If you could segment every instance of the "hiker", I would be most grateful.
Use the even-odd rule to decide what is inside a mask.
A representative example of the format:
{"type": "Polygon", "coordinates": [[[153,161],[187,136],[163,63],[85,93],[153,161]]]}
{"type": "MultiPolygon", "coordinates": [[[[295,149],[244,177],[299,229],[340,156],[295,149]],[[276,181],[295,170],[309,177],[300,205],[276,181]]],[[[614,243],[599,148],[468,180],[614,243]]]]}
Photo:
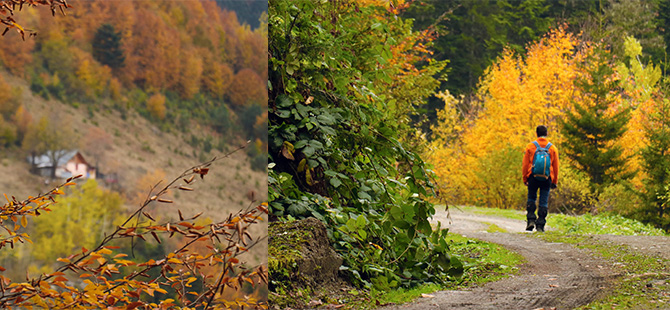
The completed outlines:
{"type": "Polygon", "coordinates": [[[559,167],[559,156],[557,147],[549,142],[547,138],[547,126],[540,125],[536,127],[537,140],[528,144],[524,153],[522,168],[523,182],[528,188],[527,211],[527,223],[526,230],[531,231],[535,228],[540,232],[544,232],[544,228],[548,209],[548,201],[550,190],[557,187],[559,167]],[[537,216],[535,215],[537,194],[539,188],[539,205],[537,216]]]}

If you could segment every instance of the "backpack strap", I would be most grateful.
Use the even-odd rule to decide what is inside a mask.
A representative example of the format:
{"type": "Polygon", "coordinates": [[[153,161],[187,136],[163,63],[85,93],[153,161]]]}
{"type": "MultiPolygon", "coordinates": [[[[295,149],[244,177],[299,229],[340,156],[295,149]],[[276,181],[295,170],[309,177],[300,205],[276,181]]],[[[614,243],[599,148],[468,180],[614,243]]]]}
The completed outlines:
{"type": "Polygon", "coordinates": [[[543,150],[548,152],[549,148],[553,145],[552,144],[550,141],[546,146],[547,147],[542,148],[537,141],[533,141],[533,142],[536,147],[536,151],[540,149],[544,149],[543,150]]]}

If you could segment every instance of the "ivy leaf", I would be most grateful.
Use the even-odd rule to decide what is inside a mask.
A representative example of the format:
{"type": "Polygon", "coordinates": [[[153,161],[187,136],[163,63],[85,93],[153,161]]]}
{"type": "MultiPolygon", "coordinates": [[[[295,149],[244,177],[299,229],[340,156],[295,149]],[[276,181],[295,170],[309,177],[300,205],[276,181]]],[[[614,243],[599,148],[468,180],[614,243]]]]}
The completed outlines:
{"type": "Polygon", "coordinates": [[[335,177],[334,177],[330,179],[330,183],[334,188],[338,188],[342,183],[339,178],[335,177]]]}

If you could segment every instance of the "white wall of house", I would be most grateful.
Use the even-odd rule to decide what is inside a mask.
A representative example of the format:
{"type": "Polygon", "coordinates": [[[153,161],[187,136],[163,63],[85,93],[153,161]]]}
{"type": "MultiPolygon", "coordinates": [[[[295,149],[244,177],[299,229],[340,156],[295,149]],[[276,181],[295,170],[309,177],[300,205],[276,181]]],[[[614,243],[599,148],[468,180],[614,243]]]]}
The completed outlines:
{"type": "Polygon", "coordinates": [[[77,162],[70,160],[65,166],[63,170],[69,171],[71,174],[71,176],[81,175],[85,178],[95,178],[95,173],[92,171],[89,176],[88,171],[88,166],[82,163],[75,163],[77,162]]]}

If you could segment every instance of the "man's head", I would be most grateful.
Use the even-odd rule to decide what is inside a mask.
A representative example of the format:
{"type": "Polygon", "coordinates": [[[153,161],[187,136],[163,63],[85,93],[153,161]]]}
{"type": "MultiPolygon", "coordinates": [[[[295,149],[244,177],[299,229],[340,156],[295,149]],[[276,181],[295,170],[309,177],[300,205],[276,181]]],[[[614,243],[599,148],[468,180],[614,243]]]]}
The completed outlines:
{"type": "Polygon", "coordinates": [[[543,125],[539,125],[538,127],[537,125],[536,131],[537,137],[540,137],[547,136],[547,127],[543,125]]]}

